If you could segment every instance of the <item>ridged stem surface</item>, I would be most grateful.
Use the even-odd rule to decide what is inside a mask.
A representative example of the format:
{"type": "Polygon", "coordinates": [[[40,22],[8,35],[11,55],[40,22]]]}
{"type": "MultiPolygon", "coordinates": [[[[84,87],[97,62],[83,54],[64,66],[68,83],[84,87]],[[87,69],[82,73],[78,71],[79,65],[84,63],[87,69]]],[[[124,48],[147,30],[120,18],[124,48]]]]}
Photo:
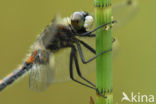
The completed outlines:
{"type": "MultiPolygon", "coordinates": [[[[101,96],[97,95],[97,99],[96,104],[113,104],[112,86],[112,53],[111,51],[99,56],[96,60],[96,85],[99,91],[103,93],[108,98],[104,98],[101,96]]],[[[110,23],[112,21],[111,18],[112,13],[111,8],[111,0],[95,0],[95,13],[96,27],[101,25],[103,24],[110,23]]],[[[100,53],[100,52],[108,50],[112,48],[112,33],[111,28],[108,28],[108,30],[103,28],[102,28],[96,31],[96,54],[100,53]]]]}

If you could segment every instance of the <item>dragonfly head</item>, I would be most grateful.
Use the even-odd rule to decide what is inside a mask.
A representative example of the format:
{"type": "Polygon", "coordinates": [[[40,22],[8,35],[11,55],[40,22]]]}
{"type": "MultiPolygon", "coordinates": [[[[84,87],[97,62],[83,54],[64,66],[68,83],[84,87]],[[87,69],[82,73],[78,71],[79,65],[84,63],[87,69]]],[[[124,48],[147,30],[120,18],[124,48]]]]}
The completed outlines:
{"type": "Polygon", "coordinates": [[[81,11],[79,12],[74,12],[71,17],[71,24],[74,29],[78,31],[82,29],[83,29],[87,30],[91,28],[93,23],[93,17],[91,16],[86,12],[81,11]]]}

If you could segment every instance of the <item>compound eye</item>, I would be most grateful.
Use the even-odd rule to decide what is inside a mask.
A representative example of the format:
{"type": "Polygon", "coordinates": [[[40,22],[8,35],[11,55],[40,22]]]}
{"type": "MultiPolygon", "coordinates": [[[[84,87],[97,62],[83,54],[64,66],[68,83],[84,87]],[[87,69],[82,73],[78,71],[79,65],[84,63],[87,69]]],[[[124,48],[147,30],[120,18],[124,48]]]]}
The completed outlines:
{"type": "Polygon", "coordinates": [[[73,27],[74,28],[77,30],[81,29],[83,27],[84,21],[84,17],[80,12],[77,12],[73,13],[73,14],[71,18],[71,24],[73,27]]]}
{"type": "Polygon", "coordinates": [[[76,29],[77,27],[78,29],[78,21],[76,20],[71,20],[71,23],[72,27],[76,29]]]}
{"type": "Polygon", "coordinates": [[[74,12],[71,18],[71,20],[80,20],[82,16],[80,12],[74,12]]]}

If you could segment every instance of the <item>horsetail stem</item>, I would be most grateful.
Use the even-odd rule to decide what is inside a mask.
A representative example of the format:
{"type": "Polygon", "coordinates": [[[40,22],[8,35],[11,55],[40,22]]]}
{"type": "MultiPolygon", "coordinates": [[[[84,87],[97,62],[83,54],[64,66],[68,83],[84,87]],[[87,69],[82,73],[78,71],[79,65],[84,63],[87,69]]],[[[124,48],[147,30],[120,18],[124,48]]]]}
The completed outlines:
{"type": "MultiPolygon", "coordinates": [[[[102,96],[97,95],[97,99],[96,103],[99,104],[113,104],[112,84],[112,52],[107,52],[96,59],[96,84],[97,88],[100,92],[106,96],[107,96],[107,98],[103,98],[102,96]]],[[[111,0],[96,0],[94,1],[95,9],[95,13],[96,27],[101,25],[103,24],[110,23],[112,21],[111,18],[112,13],[111,8],[111,0]]],[[[96,54],[100,53],[100,52],[108,50],[112,48],[112,33],[111,28],[107,28],[109,29],[107,30],[103,28],[96,31],[96,54]]]]}

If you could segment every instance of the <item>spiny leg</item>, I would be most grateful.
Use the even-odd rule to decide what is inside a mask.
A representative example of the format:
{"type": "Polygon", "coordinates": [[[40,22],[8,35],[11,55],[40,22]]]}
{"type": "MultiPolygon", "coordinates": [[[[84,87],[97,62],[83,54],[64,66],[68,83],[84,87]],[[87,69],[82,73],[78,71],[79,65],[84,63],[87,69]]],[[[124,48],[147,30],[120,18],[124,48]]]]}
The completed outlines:
{"type": "Polygon", "coordinates": [[[88,37],[95,37],[97,35],[95,34],[89,34],[88,37]]]}
{"type": "MultiPolygon", "coordinates": [[[[91,34],[87,35],[87,37],[95,37],[97,35],[95,34],[91,34]]],[[[113,36],[112,38],[112,42],[113,44],[116,40],[113,36]]]]}
{"type": "MultiPolygon", "coordinates": [[[[75,55],[76,53],[75,52],[76,52],[76,50],[74,46],[72,47],[72,50],[70,55],[70,77],[74,81],[80,84],[90,88],[96,90],[97,94],[105,98],[107,98],[107,96],[105,96],[96,87],[93,87],[86,84],[85,84],[75,79],[73,75],[73,61],[75,60],[75,64],[76,64],[76,69],[79,69],[78,61],[77,61],[77,57],[75,57],[75,55]],[[75,59],[74,58],[75,58],[75,59]],[[74,60],[73,59],[74,59],[74,60]],[[76,63],[77,63],[77,64],[76,63]]],[[[77,72],[80,72],[81,73],[80,70],[79,71],[77,70],[77,72]]],[[[87,81],[88,82],[88,81],[87,81]]],[[[90,82],[90,81],[89,82],[90,82]]]]}
{"type": "MultiPolygon", "coordinates": [[[[80,43],[88,49],[95,54],[96,54],[96,50],[83,41],[81,40],[79,40],[80,43]]],[[[112,42],[113,44],[116,40],[113,36],[112,38],[112,42]]],[[[95,35],[95,34],[94,33],[94,35],[95,35]]]]}
{"type": "Polygon", "coordinates": [[[77,72],[80,78],[82,78],[82,79],[90,84],[95,87],[94,90],[96,90],[97,94],[100,94],[98,95],[105,97],[103,98],[108,98],[105,96],[100,92],[99,91],[94,84],[82,76],[79,66],[76,54],[75,52],[74,58],[77,72]]]}
{"type": "MultiPolygon", "coordinates": [[[[96,50],[83,41],[81,40],[79,40],[80,43],[93,53],[96,54],[96,50]]],[[[81,55],[83,56],[82,50],[80,44],[78,43],[80,45],[76,45],[78,46],[79,49],[80,47],[81,55]]],[[[113,36],[112,43],[116,42],[115,41],[115,38],[113,36]]],[[[105,51],[101,52],[102,53],[105,51]]],[[[84,56],[83,59],[84,61],[84,56]]],[[[80,52],[78,53],[80,54],[80,52]]],[[[82,56],[80,56],[80,57],[81,57],[82,56]]],[[[82,60],[82,62],[83,62],[83,61],[82,60]]]]}
{"type": "MultiPolygon", "coordinates": [[[[89,34],[83,37],[89,37],[91,38],[94,37],[92,38],[96,37],[96,34],[89,34]]],[[[113,44],[116,40],[113,36],[112,38],[112,42],[113,44]]],[[[84,44],[87,44],[80,40],[78,41],[83,42],[81,43],[85,46],[84,44]]]]}
{"type": "Polygon", "coordinates": [[[94,49],[86,43],[81,40],[79,40],[80,43],[89,50],[93,53],[96,54],[96,50],[94,49]]]}
{"type": "MultiPolygon", "coordinates": [[[[96,54],[96,50],[89,45],[83,41],[82,40],[78,40],[82,45],[93,53],[96,54]]],[[[112,41],[113,44],[116,40],[113,36],[112,41]]],[[[81,48],[81,47],[80,46],[80,48],[81,48]]]]}
{"type": "Polygon", "coordinates": [[[97,27],[91,31],[86,32],[81,34],[78,34],[78,36],[87,36],[87,35],[92,33],[101,28],[113,23],[117,22],[115,19],[114,21],[107,23],[97,27]]]}
{"type": "Polygon", "coordinates": [[[74,57],[74,59],[77,73],[79,76],[81,78],[88,83],[94,87],[96,87],[95,84],[94,84],[82,76],[79,66],[79,64],[77,58],[77,54],[75,52],[74,57]]]}
{"type": "Polygon", "coordinates": [[[70,78],[74,81],[80,84],[90,88],[96,90],[96,88],[88,85],[79,81],[74,78],[73,71],[73,60],[74,62],[73,58],[74,60],[75,51],[76,51],[74,46],[73,45],[70,55],[70,78]]]}
{"type": "Polygon", "coordinates": [[[112,49],[107,50],[100,53],[86,61],[84,58],[82,51],[82,49],[79,43],[80,42],[76,42],[80,56],[81,60],[82,60],[83,64],[86,64],[97,58],[99,56],[105,53],[112,51],[112,49]]]}
{"type": "Polygon", "coordinates": [[[97,35],[95,34],[90,34],[92,33],[85,35],[80,36],[83,37],[95,37],[97,35]]]}

